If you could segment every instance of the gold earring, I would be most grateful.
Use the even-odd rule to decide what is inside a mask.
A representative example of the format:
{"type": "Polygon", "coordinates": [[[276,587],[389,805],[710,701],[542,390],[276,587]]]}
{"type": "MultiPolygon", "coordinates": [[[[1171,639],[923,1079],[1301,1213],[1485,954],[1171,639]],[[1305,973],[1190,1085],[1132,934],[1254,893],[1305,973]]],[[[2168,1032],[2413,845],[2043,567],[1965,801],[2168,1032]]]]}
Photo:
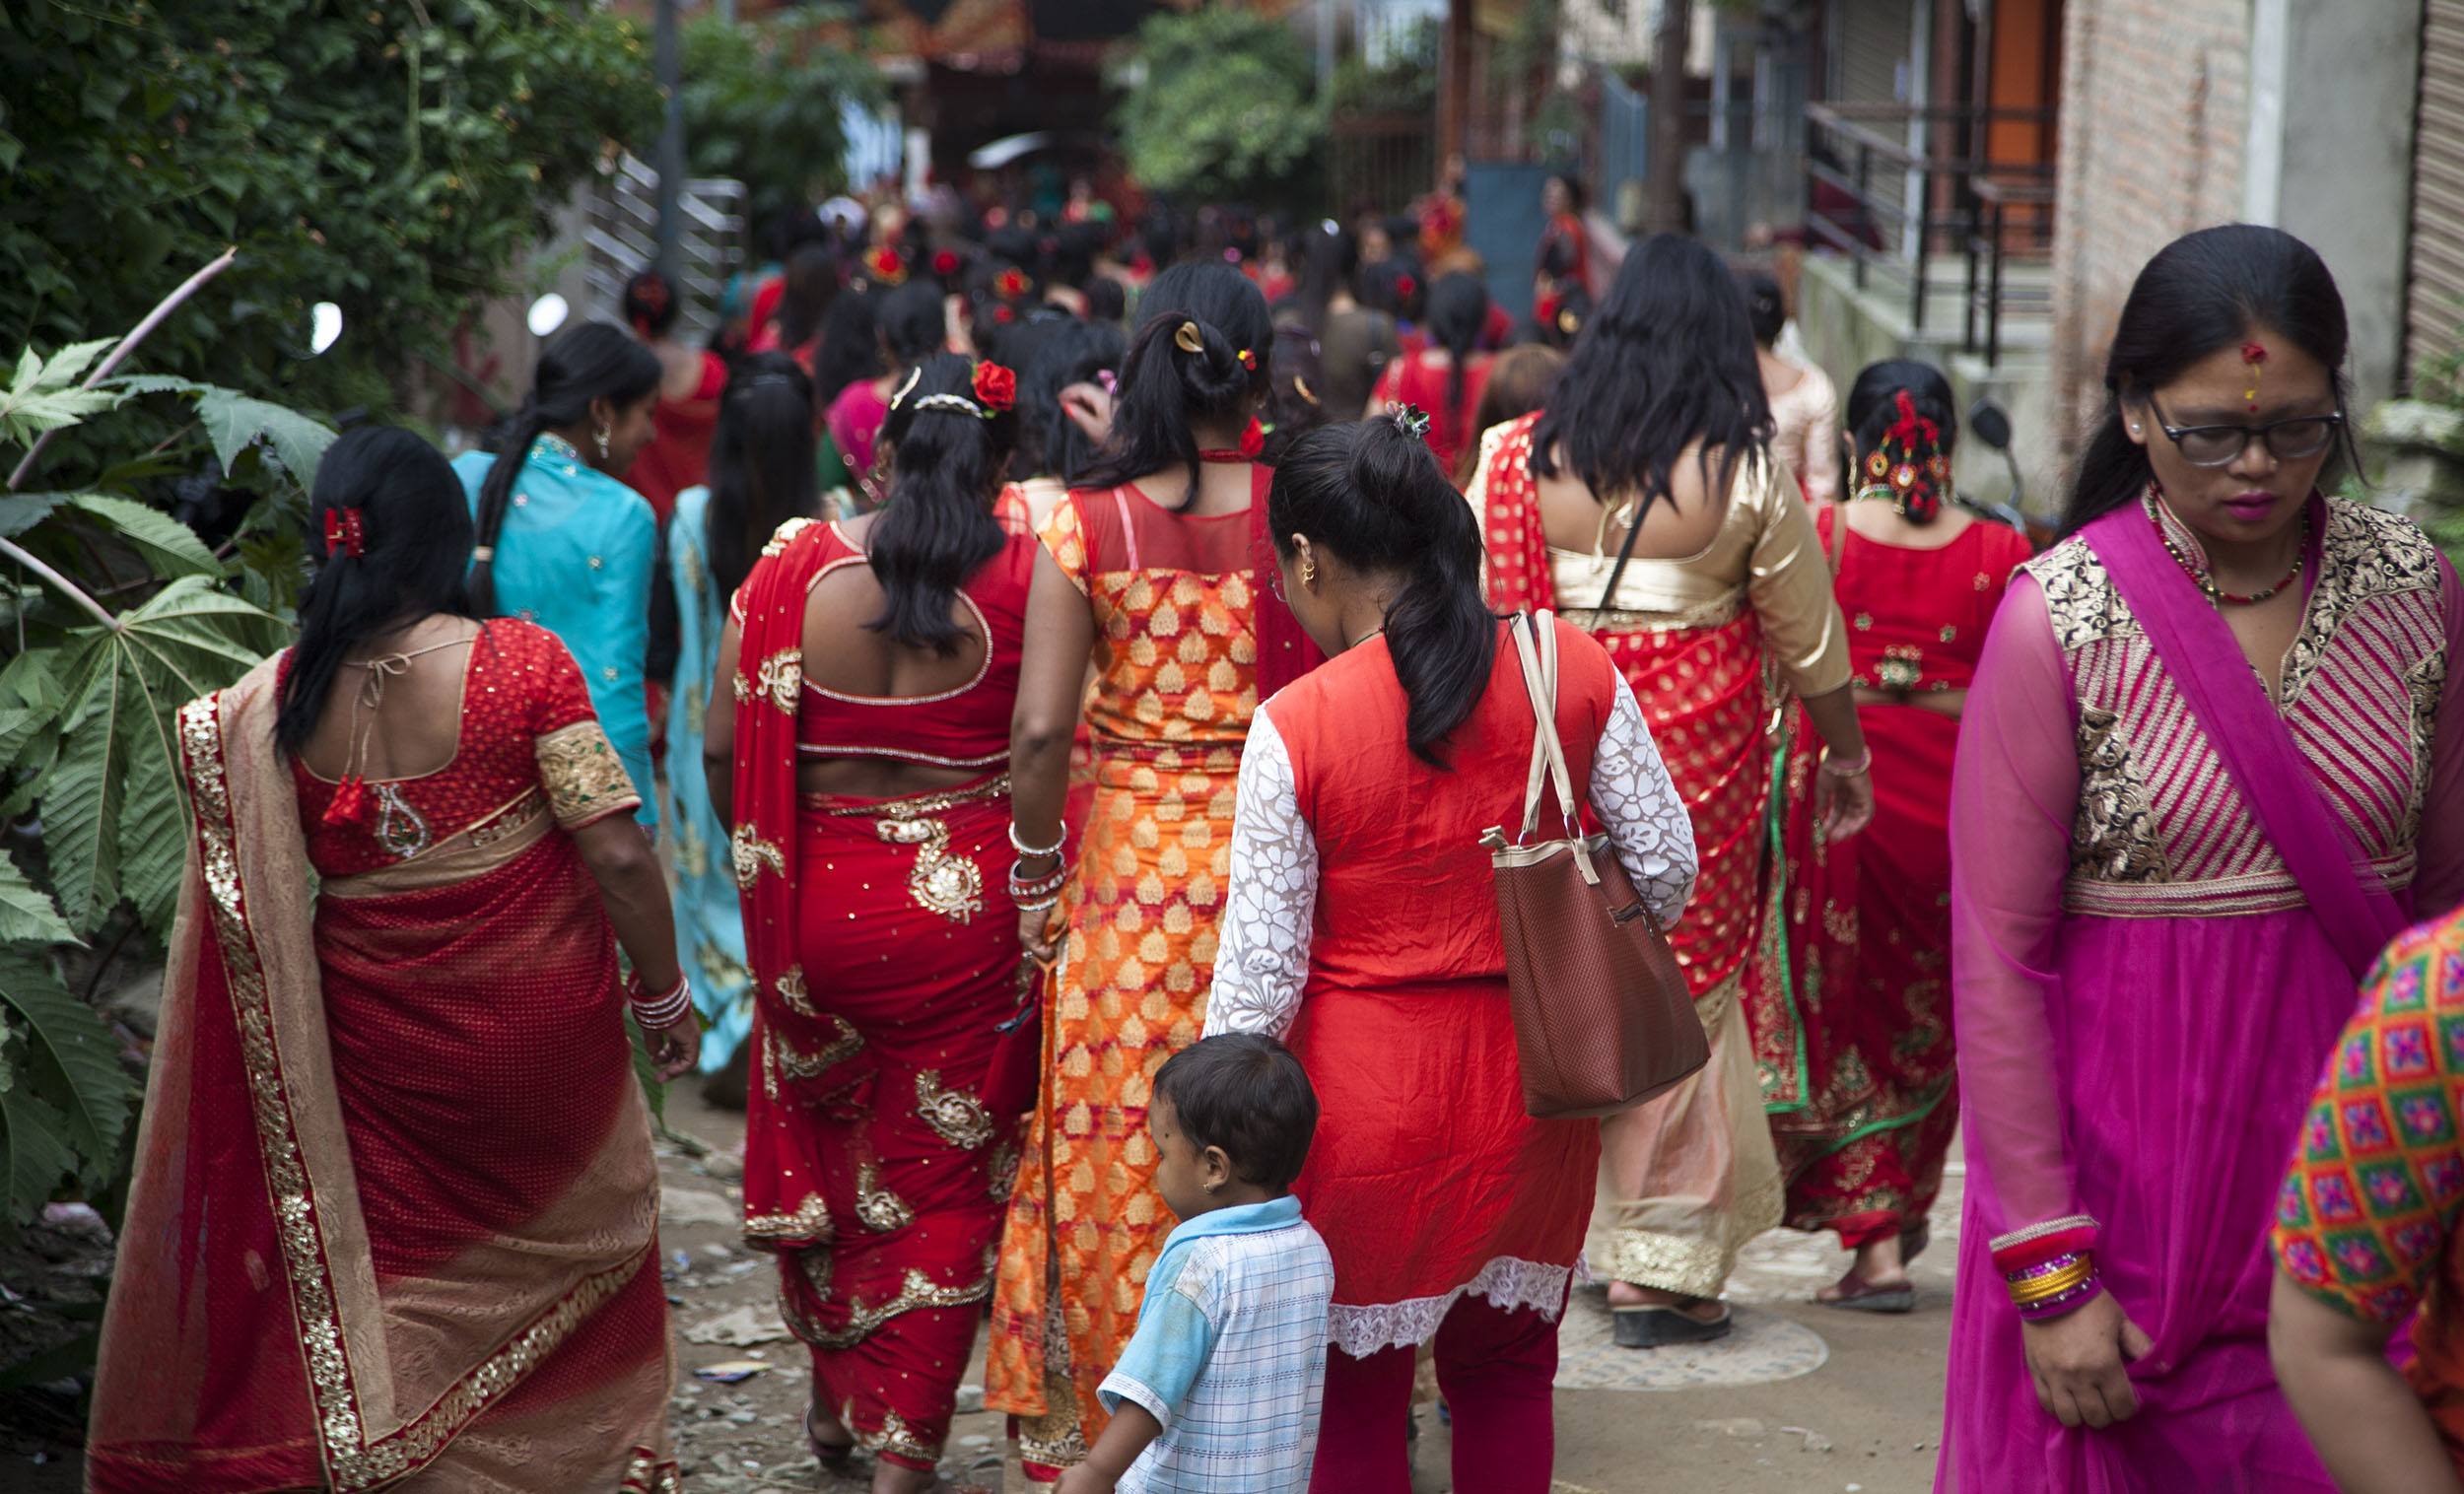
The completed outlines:
{"type": "Polygon", "coordinates": [[[607,427],[602,426],[595,432],[595,441],[598,453],[603,460],[609,456],[610,432],[607,427]]]}
{"type": "Polygon", "coordinates": [[[1318,572],[1314,561],[1305,561],[1302,568],[1302,578],[1304,585],[1313,586],[1317,583],[1318,572]]]}

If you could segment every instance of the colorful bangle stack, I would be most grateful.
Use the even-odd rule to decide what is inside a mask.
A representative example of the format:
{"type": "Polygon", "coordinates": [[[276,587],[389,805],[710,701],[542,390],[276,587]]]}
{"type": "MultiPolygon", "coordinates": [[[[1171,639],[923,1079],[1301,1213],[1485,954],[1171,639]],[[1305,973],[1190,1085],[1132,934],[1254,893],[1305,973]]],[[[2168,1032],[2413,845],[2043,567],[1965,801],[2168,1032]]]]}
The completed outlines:
{"type": "Polygon", "coordinates": [[[2091,1255],[2083,1252],[2058,1255],[2009,1274],[2006,1279],[2013,1301],[2023,1321],[2036,1322],[2058,1317],[2084,1306],[2102,1291],[2091,1255]]]}
{"type": "Polygon", "coordinates": [[[1068,867],[1061,854],[1066,841],[1066,830],[1048,847],[1029,845],[1014,822],[1008,828],[1009,842],[1018,855],[1009,868],[1007,880],[1009,897],[1021,913],[1045,912],[1055,906],[1061,889],[1066,879],[1068,867]],[[1054,862],[1050,871],[1032,876],[1025,875],[1023,869],[1028,861],[1048,859],[1054,862]]]}
{"type": "Polygon", "coordinates": [[[638,1024],[646,1030],[668,1028],[684,1020],[692,1010],[690,979],[680,974],[676,986],[663,995],[652,997],[643,996],[639,983],[634,984],[628,1003],[638,1024]]]}

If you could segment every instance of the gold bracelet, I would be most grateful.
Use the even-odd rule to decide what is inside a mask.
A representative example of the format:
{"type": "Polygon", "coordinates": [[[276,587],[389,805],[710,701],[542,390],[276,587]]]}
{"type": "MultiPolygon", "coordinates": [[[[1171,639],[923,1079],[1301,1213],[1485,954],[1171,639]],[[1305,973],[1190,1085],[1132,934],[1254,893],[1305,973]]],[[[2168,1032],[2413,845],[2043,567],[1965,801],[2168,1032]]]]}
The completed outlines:
{"type": "Polygon", "coordinates": [[[2010,1284],[2010,1294],[2015,1305],[2023,1307],[2061,1295],[2083,1284],[2095,1274],[2092,1260],[2082,1259],[2056,1272],[2010,1284]]]}

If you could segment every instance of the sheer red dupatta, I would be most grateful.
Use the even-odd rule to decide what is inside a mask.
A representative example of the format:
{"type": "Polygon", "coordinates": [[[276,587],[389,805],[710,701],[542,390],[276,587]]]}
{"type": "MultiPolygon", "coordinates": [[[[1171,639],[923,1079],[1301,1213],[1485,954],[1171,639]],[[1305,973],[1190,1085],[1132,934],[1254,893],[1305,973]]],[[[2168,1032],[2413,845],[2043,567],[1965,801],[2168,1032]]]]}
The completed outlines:
{"type": "Polygon", "coordinates": [[[811,518],[796,518],[780,527],[739,589],[739,660],[733,680],[735,749],[730,857],[741,900],[756,999],[752,1041],[755,1068],[748,1094],[744,1238],[757,1249],[801,1249],[827,1243],[832,1229],[821,1193],[817,1158],[791,1154],[811,1128],[776,1124],[770,1114],[781,1102],[770,1028],[780,1020],[780,1006],[808,1009],[797,945],[797,710],[802,687],[801,646],[807,592],[826,560],[828,526],[811,518]]]}

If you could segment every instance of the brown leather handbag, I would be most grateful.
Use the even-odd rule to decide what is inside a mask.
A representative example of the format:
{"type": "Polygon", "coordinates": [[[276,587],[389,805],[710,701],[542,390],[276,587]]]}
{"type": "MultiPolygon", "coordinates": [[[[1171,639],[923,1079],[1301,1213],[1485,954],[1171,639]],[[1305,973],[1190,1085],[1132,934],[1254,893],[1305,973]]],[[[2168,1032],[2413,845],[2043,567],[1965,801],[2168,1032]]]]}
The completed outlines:
{"type": "Polygon", "coordinates": [[[1539,1120],[1609,1116],[1640,1105],[1701,1069],[1709,1059],[1708,1043],[1681,971],[1653,913],[1636,892],[1606,835],[1584,836],[1555,719],[1557,653],[1553,617],[1543,609],[1535,616],[1517,615],[1510,628],[1537,723],[1520,834],[1511,842],[1494,826],[1481,839],[1490,849],[1526,1111],[1539,1120]],[[1536,842],[1544,779],[1553,785],[1565,831],[1563,838],[1536,842]]]}

